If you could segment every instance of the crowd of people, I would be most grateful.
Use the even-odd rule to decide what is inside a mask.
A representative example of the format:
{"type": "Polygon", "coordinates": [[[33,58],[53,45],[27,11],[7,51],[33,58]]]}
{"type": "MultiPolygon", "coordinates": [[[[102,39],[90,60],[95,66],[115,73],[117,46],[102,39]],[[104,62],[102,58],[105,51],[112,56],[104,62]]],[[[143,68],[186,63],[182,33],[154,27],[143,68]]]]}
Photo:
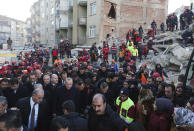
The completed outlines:
{"type": "MultiPolygon", "coordinates": [[[[40,57],[42,53],[39,49],[31,52],[27,52],[19,55],[19,63],[15,62],[10,63],[6,61],[0,72],[1,76],[0,87],[0,126],[2,122],[3,128],[12,130],[16,129],[42,131],[52,130],[50,131],[60,131],[60,129],[66,131],[115,131],[134,131],[142,130],[155,131],[157,130],[164,131],[183,129],[183,128],[192,130],[194,125],[194,89],[183,86],[184,75],[180,75],[177,83],[166,83],[165,79],[168,75],[158,63],[154,70],[149,70],[146,64],[141,65],[138,70],[136,66],[136,59],[132,56],[118,64],[113,60],[109,63],[106,59],[100,64],[84,61],[66,60],[62,63],[56,59],[52,66],[48,66],[47,56],[40,57]],[[13,124],[11,120],[15,122],[13,124]]],[[[121,46],[127,51],[131,44],[130,42],[126,43],[122,42],[121,46]]]]}
{"type": "MultiPolygon", "coordinates": [[[[166,79],[169,75],[158,62],[154,70],[149,70],[146,63],[139,65],[140,68],[137,67],[137,60],[140,60],[149,53],[149,50],[153,50],[155,55],[158,52],[152,47],[154,35],[156,34],[157,25],[154,19],[147,34],[148,38],[147,46],[142,45],[144,31],[141,25],[138,30],[134,29],[127,32],[126,39],[117,45],[114,42],[110,48],[107,41],[104,41],[102,48],[98,48],[95,42],[89,50],[84,49],[78,53],[77,59],[72,59],[71,52],[72,46],[69,41],[61,41],[58,47],[54,46],[51,53],[48,48],[22,53],[18,54],[18,61],[13,61],[10,63],[6,60],[0,71],[0,130],[19,131],[111,131],[194,131],[194,83],[191,78],[191,87],[184,86],[185,77],[183,74],[179,75],[177,83],[173,82],[167,84],[166,79]],[[52,64],[49,64],[50,56],[52,56],[52,64]],[[112,57],[111,61],[109,55],[111,51],[112,57]]],[[[173,31],[175,27],[170,25],[168,29],[173,31]]],[[[176,15],[172,15],[168,19],[175,19],[176,15]]]]}
{"type": "MultiPolygon", "coordinates": [[[[192,22],[193,18],[194,20],[194,15],[192,11],[187,8],[186,8],[184,12],[181,14],[179,19],[180,25],[180,30],[184,30],[184,29],[188,28],[188,27],[192,22]]],[[[178,18],[175,13],[168,15],[167,19],[166,20],[167,29],[165,30],[170,31],[174,32],[172,31],[177,30],[178,30],[178,18]]],[[[162,23],[161,25],[161,29],[164,33],[164,23],[162,23]]]]}

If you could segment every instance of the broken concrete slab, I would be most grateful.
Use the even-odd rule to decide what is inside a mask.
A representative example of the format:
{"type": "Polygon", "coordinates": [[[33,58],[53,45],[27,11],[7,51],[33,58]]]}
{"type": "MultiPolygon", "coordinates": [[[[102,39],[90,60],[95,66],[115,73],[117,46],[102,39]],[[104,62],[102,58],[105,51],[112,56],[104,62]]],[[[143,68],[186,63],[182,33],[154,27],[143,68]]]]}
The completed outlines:
{"type": "Polygon", "coordinates": [[[177,66],[178,69],[179,67],[179,72],[183,67],[182,61],[181,63],[178,59],[177,61],[177,58],[174,56],[172,56],[169,61],[171,65],[172,64],[176,66],[177,66]]]}
{"type": "Polygon", "coordinates": [[[173,55],[174,56],[180,61],[190,60],[189,59],[192,52],[188,50],[187,49],[182,47],[179,45],[175,44],[174,47],[175,48],[172,48],[171,52],[173,55]]]}

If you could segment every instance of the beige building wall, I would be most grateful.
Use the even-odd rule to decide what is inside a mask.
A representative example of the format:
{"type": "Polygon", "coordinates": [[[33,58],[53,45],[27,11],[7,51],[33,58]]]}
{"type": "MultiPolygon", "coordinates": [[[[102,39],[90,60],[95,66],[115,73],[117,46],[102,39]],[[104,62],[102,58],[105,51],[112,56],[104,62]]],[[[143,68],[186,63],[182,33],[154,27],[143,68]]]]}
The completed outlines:
{"type": "Polygon", "coordinates": [[[141,24],[145,30],[146,29],[150,28],[151,23],[154,19],[157,23],[159,28],[162,22],[165,22],[167,14],[168,6],[168,0],[88,0],[88,4],[87,33],[87,41],[89,45],[96,42],[98,44],[102,44],[102,42],[107,39],[106,38],[107,34],[108,34],[112,37],[121,39],[125,39],[126,34],[129,29],[133,29],[134,28],[138,29],[138,28],[141,24]],[[116,19],[112,19],[108,18],[108,14],[110,10],[111,6],[111,3],[113,3],[115,8],[116,14],[116,19]],[[91,25],[95,25],[96,27],[96,35],[94,38],[90,38],[89,35],[89,29],[91,25]],[[96,2],[96,15],[90,15],[90,6],[92,2],[96,2]]]}
{"type": "Polygon", "coordinates": [[[102,17],[100,17],[104,14],[101,14],[101,10],[103,9],[102,4],[102,0],[88,0],[87,9],[87,34],[86,33],[87,40],[87,44],[90,45],[94,43],[98,43],[96,44],[100,43],[100,35],[102,28],[102,17]],[[96,25],[96,32],[95,37],[91,37],[89,36],[90,32],[90,27],[94,25],[95,27],[96,25]],[[92,15],[91,15],[90,11],[91,13],[91,4],[93,3],[96,2],[96,14],[92,15]]]}

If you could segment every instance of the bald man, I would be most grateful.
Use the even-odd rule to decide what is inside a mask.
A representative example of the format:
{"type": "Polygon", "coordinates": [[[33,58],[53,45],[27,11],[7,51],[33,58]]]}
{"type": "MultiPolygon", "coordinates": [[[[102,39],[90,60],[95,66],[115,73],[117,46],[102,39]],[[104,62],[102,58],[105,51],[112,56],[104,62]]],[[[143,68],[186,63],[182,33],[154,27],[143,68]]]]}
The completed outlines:
{"type": "Polygon", "coordinates": [[[51,82],[52,88],[58,88],[62,85],[59,83],[59,78],[57,74],[52,74],[51,77],[51,82]]]}

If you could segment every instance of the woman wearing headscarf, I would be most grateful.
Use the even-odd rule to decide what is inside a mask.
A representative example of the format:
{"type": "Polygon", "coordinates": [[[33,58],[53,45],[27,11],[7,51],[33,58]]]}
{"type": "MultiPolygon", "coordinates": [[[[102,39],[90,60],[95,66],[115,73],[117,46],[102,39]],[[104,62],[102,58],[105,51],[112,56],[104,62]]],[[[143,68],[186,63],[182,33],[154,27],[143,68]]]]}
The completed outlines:
{"type": "Polygon", "coordinates": [[[172,103],[169,99],[165,98],[160,98],[156,99],[156,100],[154,104],[154,112],[151,113],[148,125],[148,131],[170,131],[171,125],[171,116],[173,108],[173,104],[172,103]]]}

